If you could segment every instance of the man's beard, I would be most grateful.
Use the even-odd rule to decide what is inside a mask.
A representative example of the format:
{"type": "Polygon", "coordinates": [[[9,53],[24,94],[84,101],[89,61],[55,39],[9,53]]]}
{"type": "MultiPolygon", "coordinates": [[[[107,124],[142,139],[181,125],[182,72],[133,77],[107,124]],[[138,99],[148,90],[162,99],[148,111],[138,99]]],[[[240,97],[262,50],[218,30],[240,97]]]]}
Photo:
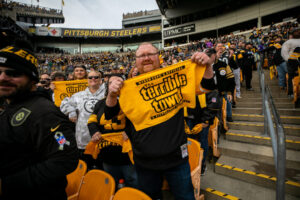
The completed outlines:
{"type": "Polygon", "coordinates": [[[20,98],[26,94],[30,93],[32,89],[32,85],[33,86],[31,81],[28,81],[25,85],[17,86],[16,85],[9,82],[7,82],[3,81],[5,82],[0,82],[0,85],[5,85],[12,86],[16,88],[16,90],[11,93],[7,94],[4,94],[0,96],[0,98],[8,99],[12,100],[15,99],[20,98]]]}

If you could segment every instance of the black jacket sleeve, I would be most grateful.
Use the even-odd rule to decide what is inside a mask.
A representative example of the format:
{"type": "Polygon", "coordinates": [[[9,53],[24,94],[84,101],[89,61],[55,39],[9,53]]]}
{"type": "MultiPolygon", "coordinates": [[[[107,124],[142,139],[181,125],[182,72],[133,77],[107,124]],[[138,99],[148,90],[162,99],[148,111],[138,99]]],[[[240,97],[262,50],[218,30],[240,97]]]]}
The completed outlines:
{"type": "Polygon", "coordinates": [[[95,106],[93,112],[90,116],[88,122],[88,128],[91,136],[93,136],[96,132],[100,131],[99,128],[98,123],[99,125],[99,123],[97,115],[100,110],[102,103],[102,101],[99,101],[95,106]]]}

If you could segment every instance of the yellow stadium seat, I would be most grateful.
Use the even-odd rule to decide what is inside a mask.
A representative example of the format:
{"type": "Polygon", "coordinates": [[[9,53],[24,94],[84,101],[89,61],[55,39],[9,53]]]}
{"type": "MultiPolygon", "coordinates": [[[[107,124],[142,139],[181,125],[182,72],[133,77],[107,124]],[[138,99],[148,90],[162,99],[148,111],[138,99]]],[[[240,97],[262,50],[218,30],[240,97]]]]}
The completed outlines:
{"type": "Polygon", "coordinates": [[[80,186],[83,178],[87,170],[87,165],[83,160],[79,160],[79,162],[77,168],[71,173],[67,175],[67,178],[68,184],[66,188],[67,197],[75,194],[79,192],[80,186]]]}
{"type": "MultiPolygon", "coordinates": [[[[194,192],[195,198],[196,200],[200,200],[204,199],[204,195],[200,195],[200,183],[201,171],[201,167],[202,163],[203,155],[204,150],[201,148],[200,143],[196,140],[189,138],[188,139],[188,143],[187,148],[188,146],[189,162],[190,166],[192,183],[194,188],[194,192]]],[[[170,188],[169,187],[167,182],[165,178],[163,182],[162,190],[167,190],[170,188]]]]}
{"type": "Polygon", "coordinates": [[[227,112],[227,103],[225,99],[226,98],[222,98],[223,101],[222,106],[222,114],[223,126],[226,131],[228,131],[227,120],[226,122],[227,112]]]}
{"type": "Polygon", "coordinates": [[[208,143],[209,145],[212,149],[213,150],[213,154],[215,157],[219,157],[220,156],[220,152],[217,145],[218,137],[218,130],[219,120],[216,116],[215,118],[214,120],[214,124],[210,126],[209,130],[208,139],[208,143]]]}
{"type": "Polygon", "coordinates": [[[113,198],[113,200],[151,200],[151,199],[148,195],[141,191],[130,187],[124,187],[117,191],[113,198]]]}
{"type": "Polygon", "coordinates": [[[200,183],[201,171],[201,167],[203,156],[203,150],[201,147],[199,142],[193,139],[189,138],[188,139],[188,147],[189,161],[191,173],[192,183],[193,183],[195,199],[198,200],[200,199],[200,183]]]}
{"type": "Polygon", "coordinates": [[[268,59],[266,57],[264,60],[263,68],[267,68],[268,66],[268,59]]]}
{"type": "Polygon", "coordinates": [[[297,77],[294,77],[292,81],[293,83],[293,89],[294,99],[294,103],[296,103],[297,99],[298,99],[300,94],[299,79],[300,76],[295,76],[297,77]]]}
{"type": "Polygon", "coordinates": [[[115,182],[112,176],[106,172],[105,172],[101,170],[93,169],[95,170],[90,170],[84,177],[79,191],[78,193],[69,197],[68,196],[68,200],[111,200],[114,194],[115,190],[115,182]]]}

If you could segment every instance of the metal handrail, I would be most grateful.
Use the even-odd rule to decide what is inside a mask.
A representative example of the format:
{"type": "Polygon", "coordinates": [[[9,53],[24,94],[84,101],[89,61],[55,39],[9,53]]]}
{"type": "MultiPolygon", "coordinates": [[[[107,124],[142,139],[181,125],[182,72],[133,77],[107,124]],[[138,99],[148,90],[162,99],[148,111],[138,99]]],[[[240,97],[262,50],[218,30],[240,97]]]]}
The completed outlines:
{"type": "Polygon", "coordinates": [[[260,84],[260,88],[262,92],[262,105],[263,109],[262,110],[264,117],[264,134],[269,134],[271,138],[272,147],[275,166],[276,172],[276,200],[285,200],[285,178],[286,156],[286,152],[285,135],[283,127],[280,119],[280,115],[278,113],[271,94],[269,86],[265,82],[265,76],[262,67],[262,63],[264,59],[261,59],[258,66],[259,80],[260,84]],[[272,118],[270,109],[272,110],[273,118],[272,118]],[[274,126],[275,122],[276,132],[274,126]],[[269,102],[270,104],[272,106],[269,106],[269,102]],[[274,118],[274,123],[272,122],[274,118]]]}

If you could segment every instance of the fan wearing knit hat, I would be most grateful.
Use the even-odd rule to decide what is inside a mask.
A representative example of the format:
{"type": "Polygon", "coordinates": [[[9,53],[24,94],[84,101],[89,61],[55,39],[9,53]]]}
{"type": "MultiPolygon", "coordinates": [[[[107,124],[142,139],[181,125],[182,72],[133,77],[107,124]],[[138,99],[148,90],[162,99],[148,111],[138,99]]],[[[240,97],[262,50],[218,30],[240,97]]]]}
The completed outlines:
{"type": "Polygon", "coordinates": [[[66,190],[67,182],[66,175],[70,173],[76,169],[78,162],[78,151],[75,136],[74,125],[54,104],[46,95],[36,90],[36,84],[39,80],[37,68],[37,58],[31,51],[29,46],[23,42],[0,49],[0,122],[1,126],[0,135],[0,200],[21,199],[41,199],[45,200],[60,199],[67,199],[66,190]]]}
{"type": "Polygon", "coordinates": [[[6,47],[0,50],[0,98],[13,99],[17,97],[22,97],[23,93],[28,93],[28,91],[34,91],[36,88],[35,84],[39,82],[39,76],[37,68],[37,60],[36,56],[32,53],[30,44],[24,41],[17,41],[14,45],[6,47]]]}
{"type": "Polygon", "coordinates": [[[3,66],[7,67],[12,68],[27,75],[28,76],[33,80],[37,82],[39,81],[39,75],[37,69],[37,60],[36,56],[32,52],[32,48],[28,42],[20,40],[21,41],[16,41],[16,42],[13,46],[8,46],[0,50],[0,65],[3,66]]]}

